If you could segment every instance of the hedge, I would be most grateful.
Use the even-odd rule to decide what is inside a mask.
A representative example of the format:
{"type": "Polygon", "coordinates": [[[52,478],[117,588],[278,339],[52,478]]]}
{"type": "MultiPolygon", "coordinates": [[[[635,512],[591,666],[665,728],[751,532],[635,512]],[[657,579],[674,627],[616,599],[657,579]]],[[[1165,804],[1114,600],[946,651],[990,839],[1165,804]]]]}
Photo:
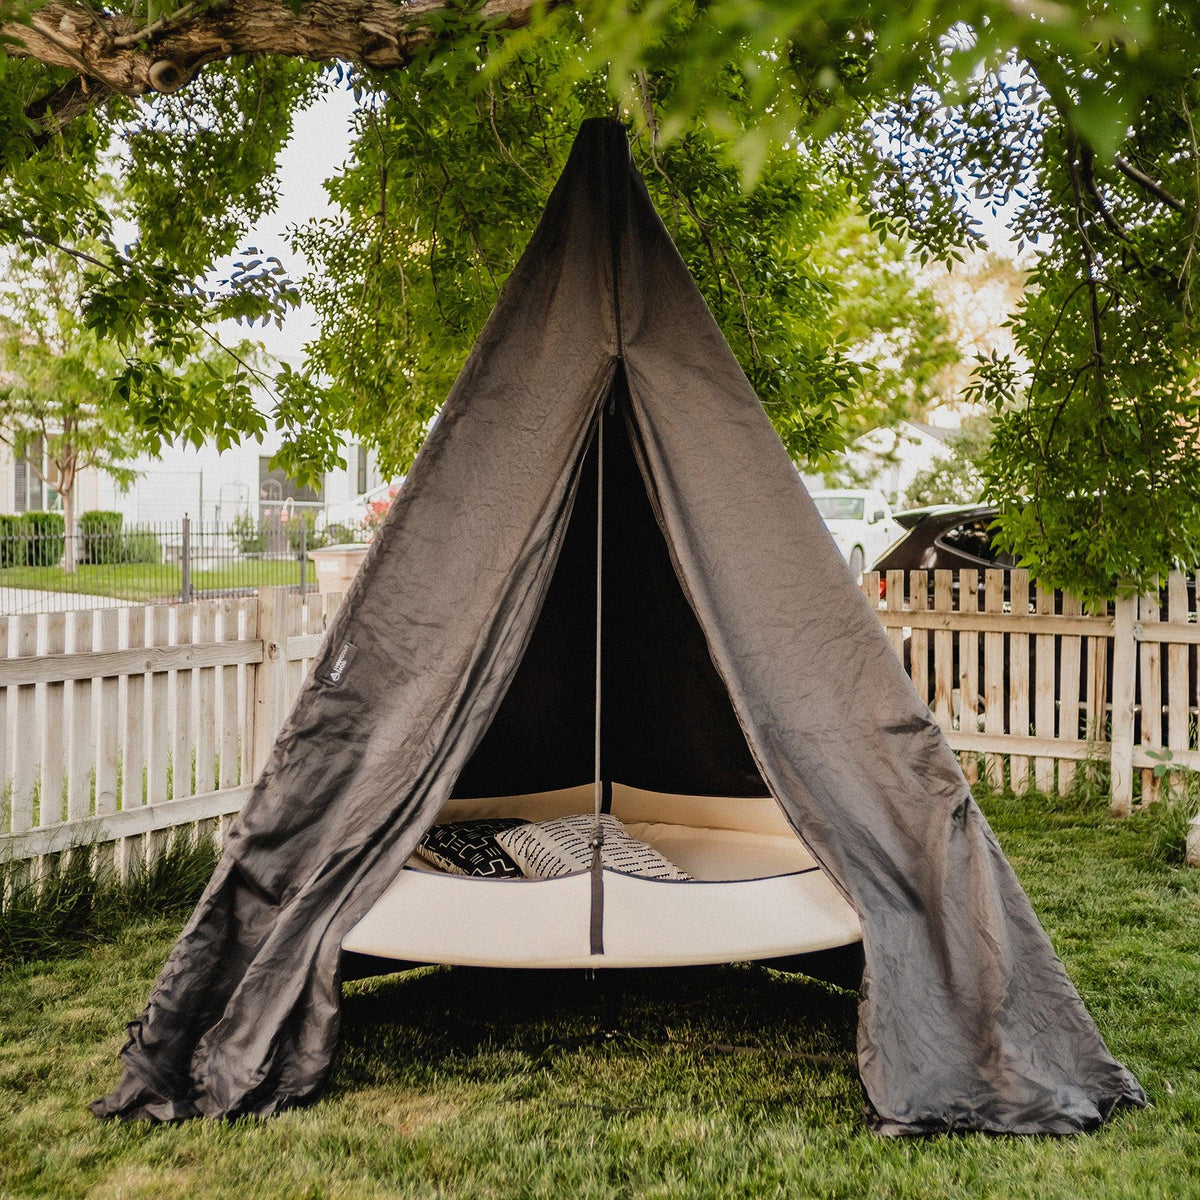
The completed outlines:
{"type": "Polygon", "coordinates": [[[101,565],[122,562],[124,555],[124,548],[122,534],[123,516],[120,512],[101,510],[91,510],[83,513],[79,520],[80,542],[80,562],[101,565]]]}
{"type": "Polygon", "coordinates": [[[62,560],[65,546],[65,527],[63,514],[55,512],[26,512],[28,513],[0,515],[0,566],[10,567],[29,566],[54,567],[62,560]]]}

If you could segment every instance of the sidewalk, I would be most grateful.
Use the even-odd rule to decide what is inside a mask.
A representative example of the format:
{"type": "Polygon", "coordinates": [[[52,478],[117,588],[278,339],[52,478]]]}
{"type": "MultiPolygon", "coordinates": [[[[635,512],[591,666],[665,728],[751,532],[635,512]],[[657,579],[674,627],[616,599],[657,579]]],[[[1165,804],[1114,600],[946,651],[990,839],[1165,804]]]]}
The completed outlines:
{"type": "Polygon", "coordinates": [[[139,602],[83,593],[20,588],[0,587],[0,615],[13,615],[27,613],[45,613],[135,606],[139,602]]]}

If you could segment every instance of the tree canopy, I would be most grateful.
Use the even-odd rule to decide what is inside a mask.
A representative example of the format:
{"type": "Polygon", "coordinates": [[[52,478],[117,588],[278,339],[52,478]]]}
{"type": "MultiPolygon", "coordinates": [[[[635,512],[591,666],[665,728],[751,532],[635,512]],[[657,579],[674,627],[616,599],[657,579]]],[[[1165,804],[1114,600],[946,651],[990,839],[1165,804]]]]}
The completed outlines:
{"type": "MultiPolygon", "coordinates": [[[[1193,3],[1063,0],[1048,6],[965,0],[902,7],[879,0],[670,0],[568,4],[527,0],[195,0],[182,4],[0,1],[0,239],[30,255],[95,243],[85,316],[124,356],[115,386],[141,425],[164,435],[235,437],[255,425],[244,402],[207,404],[157,364],[184,361],[218,316],[277,321],[306,287],[323,320],[306,369],[226,365],[230,380],[257,378],[290,438],[283,462],[299,473],[337,455],[337,425],[411,453],[478,320],[517,255],[580,116],[615,111],[628,120],[641,166],[723,328],[793,453],[827,455],[873,405],[887,412],[898,396],[853,353],[856,277],[884,271],[887,248],[841,272],[825,251],[858,219],[877,235],[949,262],[980,237],[972,216],[981,204],[1002,207],[1038,258],[1014,325],[1019,354],[982,362],[974,391],[997,411],[985,485],[1003,505],[1002,534],[1045,581],[1101,597],[1124,578],[1143,588],[1175,563],[1200,561],[1200,464],[1196,446],[1194,257],[1200,225],[1200,158],[1194,121],[1200,68],[1200,19],[1193,3]],[[340,217],[299,231],[298,243],[320,270],[299,283],[256,255],[216,283],[214,270],[275,200],[274,161],[302,110],[327,86],[353,87],[358,104],[352,160],[333,190],[340,217]],[[116,174],[135,239],[121,246],[99,180],[116,174]]],[[[939,337],[918,297],[874,319],[898,322],[931,354],[939,337]]]]}

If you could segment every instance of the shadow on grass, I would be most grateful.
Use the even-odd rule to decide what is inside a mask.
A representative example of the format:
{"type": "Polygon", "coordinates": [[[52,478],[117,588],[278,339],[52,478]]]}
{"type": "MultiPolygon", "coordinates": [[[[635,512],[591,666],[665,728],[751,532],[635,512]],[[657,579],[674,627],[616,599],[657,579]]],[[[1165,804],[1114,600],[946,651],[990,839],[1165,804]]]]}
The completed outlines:
{"type": "MultiPolygon", "coordinates": [[[[335,1093],[386,1083],[504,1082],[517,1075],[544,1073],[578,1077],[603,1073],[603,1061],[641,1060],[649,1072],[661,1072],[670,1058],[678,1069],[699,1061],[725,1060],[734,1074],[779,1073],[840,1077],[839,1091],[848,1077],[857,1084],[856,1038],[857,995],[808,978],[753,965],[732,966],[599,971],[432,968],[361,981],[346,988],[340,1056],[332,1086],[335,1093]]],[[[606,1109],[606,1103],[590,1089],[591,1107],[606,1109]]],[[[612,1112],[632,1110],[617,1097],[612,1112]]]]}

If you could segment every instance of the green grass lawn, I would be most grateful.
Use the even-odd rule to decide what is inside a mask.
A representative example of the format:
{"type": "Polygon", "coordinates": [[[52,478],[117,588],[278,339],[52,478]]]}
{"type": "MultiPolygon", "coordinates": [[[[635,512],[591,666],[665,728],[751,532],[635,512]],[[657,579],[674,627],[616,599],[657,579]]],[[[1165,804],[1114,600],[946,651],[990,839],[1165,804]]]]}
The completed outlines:
{"type": "Polygon", "coordinates": [[[114,939],[56,958],[8,968],[0,978],[0,1195],[7,1197],[281,1197],[547,1197],[1026,1197],[1100,1200],[1200,1196],[1200,871],[1164,865],[1149,856],[1153,816],[1113,823],[1095,807],[985,797],[984,807],[1110,1046],[1142,1080],[1154,1107],[1123,1113],[1097,1134],[1068,1139],[1000,1139],[974,1135],[901,1142],[877,1139],[865,1130],[855,1060],[855,997],[755,966],[635,974],[618,981],[622,1010],[618,1037],[605,1039],[601,993],[585,976],[434,969],[350,985],[345,1004],[343,1047],[324,1100],[269,1121],[192,1122],[176,1127],[101,1125],[86,1114],[85,1103],[113,1085],[124,1022],[140,1008],[181,920],[158,918],[122,926],[114,939]]]}
{"type": "MultiPolygon", "coordinates": [[[[13,567],[0,569],[0,587],[22,588],[106,596],[130,600],[153,600],[177,596],[182,584],[181,567],[171,563],[131,563],[106,565],[82,565],[69,574],[56,567],[13,567]]],[[[298,560],[246,559],[235,560],[213,569],[197,569],[192,572],[192,585],[195,592],[281,585],[299,585],[300,568],[298,560]]],[[[308,582],[315,585],[315,569],[311,561],[307,565],[308,582]]]]}

